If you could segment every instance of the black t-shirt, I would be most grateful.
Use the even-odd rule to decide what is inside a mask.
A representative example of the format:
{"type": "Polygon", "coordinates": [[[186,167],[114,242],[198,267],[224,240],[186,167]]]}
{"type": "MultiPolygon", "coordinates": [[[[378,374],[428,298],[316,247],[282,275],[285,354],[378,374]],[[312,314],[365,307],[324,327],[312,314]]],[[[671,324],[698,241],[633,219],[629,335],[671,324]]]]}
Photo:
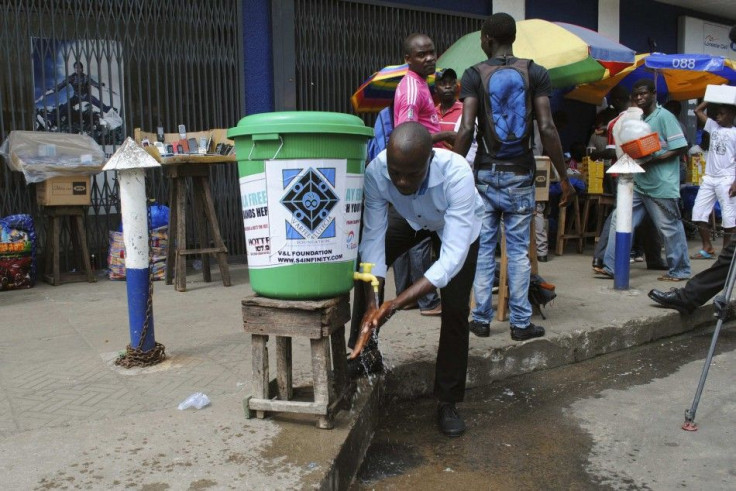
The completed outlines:
{"type": "MultiPolygon", "coordinates": [[[[459,99],[463,100],[467,97],[477,97],[479,110],[477,117],[479,126],[478,135],[478,149],[475,164],[476,168],[490,167],[492,160],[485,149],[481,136],[485,134],[486,126],[488,120],[486,116],[484,98],[487,97],[479,72],[472,67],[465,70],[461,80],[461,90],[459,99]]],[[[532,61],[529,66],[529,81],[532,105],[535,97],[549,96],[552,90],[551,83],[547,69],[537,64],[532,61]]],[[[534,169],[534,156],[531,150],[527,154],[512,163],[529,166],[534,169]]],[[[493,58],[483,62],[492,65],[502,65],[506,63],[503,58],[493,58]]],[[[512,63],[518,58],[508,57],[508,64],[512,63]]]]}

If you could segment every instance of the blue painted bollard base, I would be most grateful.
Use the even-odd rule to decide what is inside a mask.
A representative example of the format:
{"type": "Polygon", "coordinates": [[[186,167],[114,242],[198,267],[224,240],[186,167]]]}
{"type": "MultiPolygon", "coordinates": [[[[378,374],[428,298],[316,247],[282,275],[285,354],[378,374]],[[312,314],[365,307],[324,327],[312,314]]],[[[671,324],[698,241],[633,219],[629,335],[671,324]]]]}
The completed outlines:
{"type": "MultiPolygon", "coordinates": [[[[149,297],[149,270],[147,269],[126,269],[126,276],[130,331],[131,347],[137,348],[139,344],[146,317],[147,308],[149,297]]],[[[142,347],[143,352],[151,351],[155,346],[153,313],[151,310],[151,316],[146,334],[146,338],[142,347]]]]}
{"type": "Polygon", "coordinates": [[[628,232],[616,232],[615,239],[615,247],[614,288],[618,290],[625,290],[629,289],[630,268],[630,255],[632,239],[632,233],[628,232]]]}

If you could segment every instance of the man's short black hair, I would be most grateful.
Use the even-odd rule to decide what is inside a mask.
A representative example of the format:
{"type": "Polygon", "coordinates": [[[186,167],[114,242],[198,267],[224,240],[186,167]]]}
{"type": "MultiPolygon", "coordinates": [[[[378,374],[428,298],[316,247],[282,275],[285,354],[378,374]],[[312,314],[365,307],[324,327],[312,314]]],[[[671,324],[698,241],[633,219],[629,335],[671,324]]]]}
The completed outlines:
{"type": "Polygon", "coordinates": [[[412,43],[416,38],[421,37],[429,37],[425,34],[421,33],[413,33],[406,37],[403,43],[403,47],[404,55],[410,55],[412,48],[412,43]]]}
{"type": "Polygon", "coordinates": [[[639,80],[638,80],[633,84],[632,91],[634,91],[640,87],[645,87],[652,93],[656,92],[655,84],[653,79],[644,78],[639,80]]]}
{"type": "Polygon", "coordinates": [[[77,66],[77,65],[82,69],[84,69],[84,67],[83,63],[79,61],[75,61],[73,65],[73,68],[76,68],[77,66]]]}
{"type": "Polygon", "coordinates": [[[482,27],[481,31],[481,35],[493,38],[500,43],[511,45],[515,41],[516,35],[516,22],[513,17],[506,13],[496,13],[487,18],[482,27]]]}

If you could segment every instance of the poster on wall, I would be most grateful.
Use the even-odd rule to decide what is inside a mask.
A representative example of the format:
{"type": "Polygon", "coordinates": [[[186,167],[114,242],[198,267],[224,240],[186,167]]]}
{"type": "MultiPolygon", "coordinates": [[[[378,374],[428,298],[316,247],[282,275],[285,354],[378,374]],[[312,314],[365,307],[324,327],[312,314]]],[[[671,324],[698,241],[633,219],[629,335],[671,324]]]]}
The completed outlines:
{"type": "Polygon", "coordinates": [[[32,63],[35,110],[34,119],[34,130],[68,133],[87,134],[101,145],[117,145],[123,142],[123,93],[122,80],[123,68],[120,43],[108,40],[62,40],[39,38],[32,38],[32,63]]]}
{"type": "Polygon", "coordinates": [[[731,26],[707,21],[691,17],[683,16],[679,18],[678,41],[678,49],[680,53],[693,53],[720,56],[733,59],[736,58],[736,43],[731,42],[729,38],[729,33],[731,26]]]}

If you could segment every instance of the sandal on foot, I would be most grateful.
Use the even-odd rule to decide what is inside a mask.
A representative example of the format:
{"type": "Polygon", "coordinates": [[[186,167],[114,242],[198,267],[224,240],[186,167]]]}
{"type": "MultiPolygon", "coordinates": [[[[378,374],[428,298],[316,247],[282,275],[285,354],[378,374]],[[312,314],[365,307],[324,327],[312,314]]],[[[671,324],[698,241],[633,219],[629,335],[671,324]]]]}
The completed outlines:
{"type": "Polygon", "coordinates": [[[614,276],[602,267],[594,267],[593,269],[595,273],[595,274],[600,275],[609,279],[615,278],[614,277],[614,276]]]}
{"type": "Polygon", "coordinates": [[[715,251],[709,252],[703,249],[702,249],[697,252],[697,253],[690,256],[690,259],[713,259],[717,256],[716,255],[715,251]]]}
{"type": "Polygon", "coordinates": [[[660,281],[665,281],[676,282],[685,281],[689,279],[690,278],[680,278],[671,276],[667,274],[656,278],[660,281]]]}

